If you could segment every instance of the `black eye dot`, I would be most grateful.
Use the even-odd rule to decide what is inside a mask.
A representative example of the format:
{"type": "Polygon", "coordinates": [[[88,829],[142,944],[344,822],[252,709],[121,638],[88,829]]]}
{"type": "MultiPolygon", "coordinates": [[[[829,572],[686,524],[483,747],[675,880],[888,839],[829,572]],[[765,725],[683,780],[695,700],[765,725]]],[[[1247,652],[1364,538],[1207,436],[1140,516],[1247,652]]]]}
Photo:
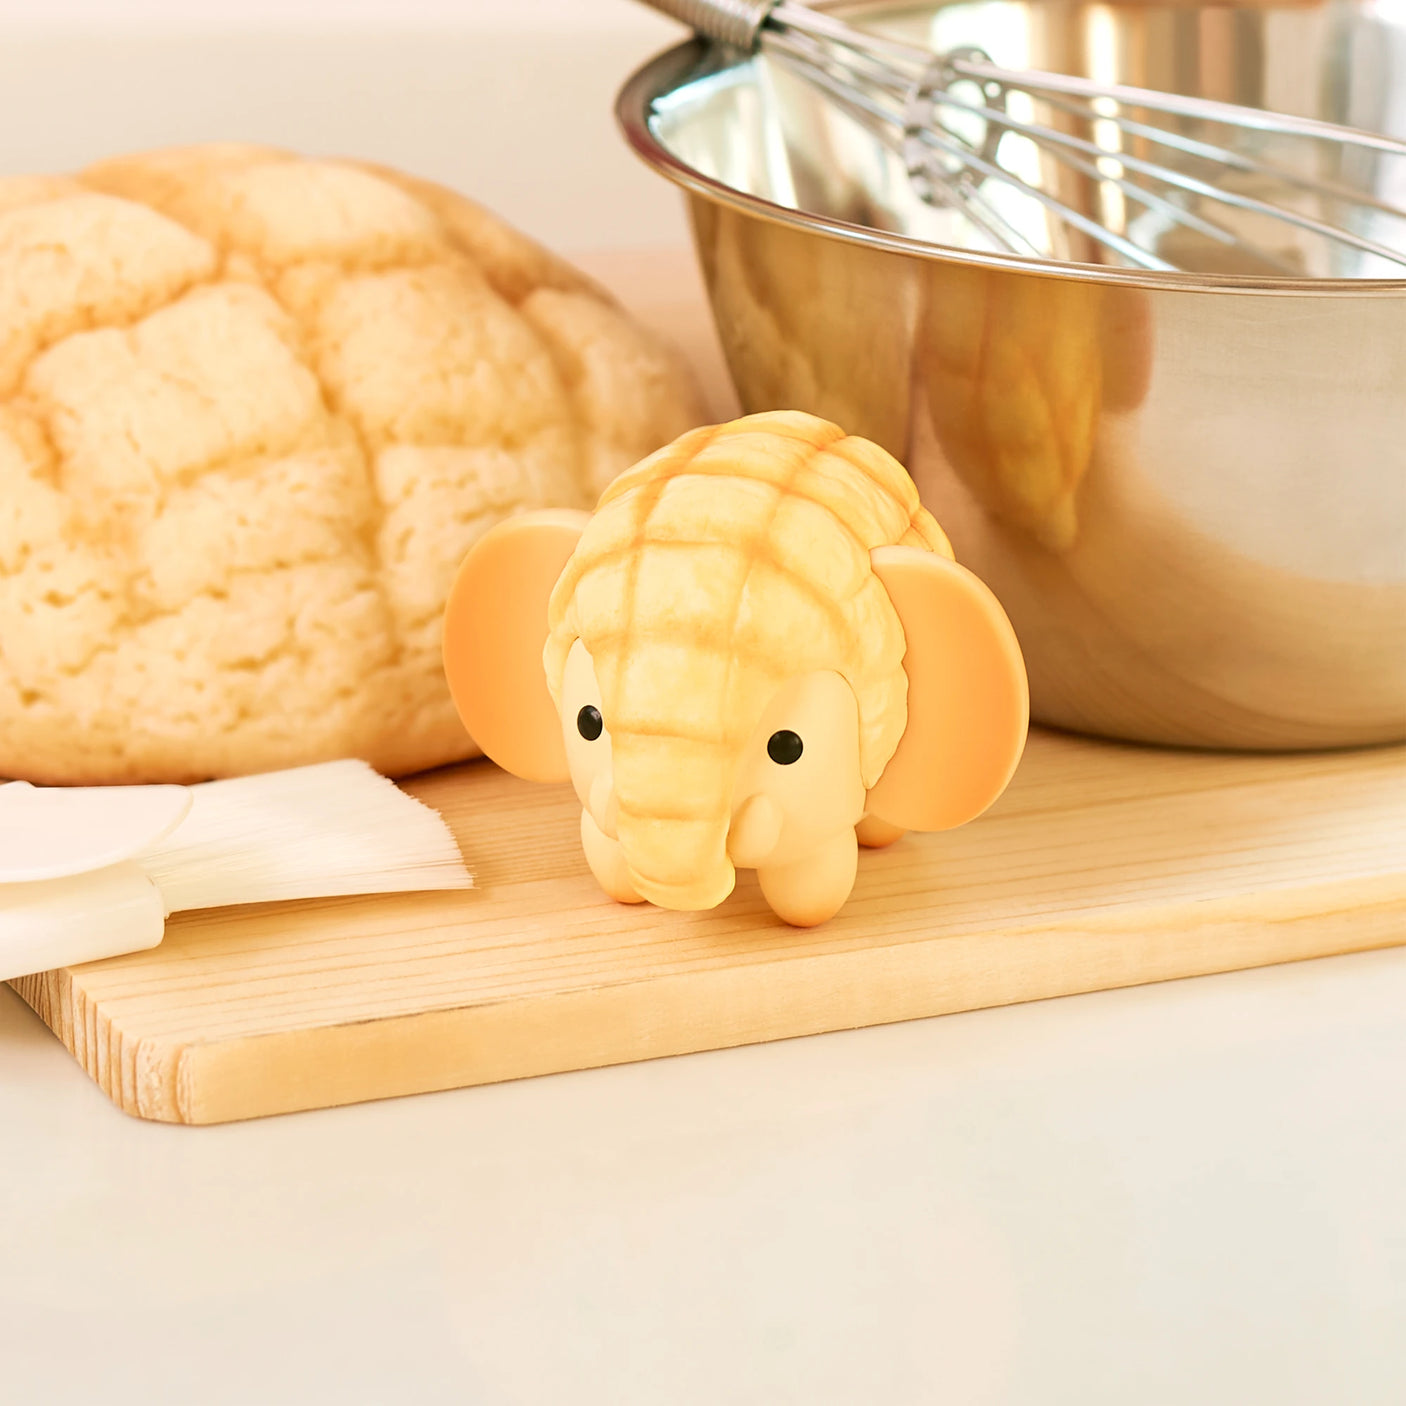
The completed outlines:
{"type": "Polygon", "coordinates": [[[772,734],[767,745],[768,754],[772,761],[780,765],[791,765],[802,756],[803,744],[801,737],[793,731],[781,730],[772,734]]]}
{"type": "Polygon", "coordinates": [[[600,737],[603,730],[603,721],[600,711],[592,705],[588,705],[581,708],[577,716],[577,727],[580,734],[586,741],[595,741],[600,737]]]}

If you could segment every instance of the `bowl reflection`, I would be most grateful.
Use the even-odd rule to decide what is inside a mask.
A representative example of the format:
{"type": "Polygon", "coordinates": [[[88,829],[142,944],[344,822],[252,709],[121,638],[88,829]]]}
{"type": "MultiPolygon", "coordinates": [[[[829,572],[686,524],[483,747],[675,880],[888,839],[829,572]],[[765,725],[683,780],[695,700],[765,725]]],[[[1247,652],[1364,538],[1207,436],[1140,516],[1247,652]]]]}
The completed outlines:
{"type": "MultiPolygon", "coordinates": [[[[652,165],[687,188],[696,243],[728,362],[745,409],[804,408],[879,442],[904,461],[959,554],[1001,596],[1027,655],[1035,717],[1053,725],[1145,741],[1250,748],[1340,746],[1406,738],[1406,283],[1339,266],[1336,277],[1137,273],[1104,265],[1017,258],[930,240],[967,238],[946,216],[916,202],[887,154],[797,81],[780,81],[759,60],[725,60],[692,43],[654,60],[622,92],[618,113],[632,144],[652,165]]],[[[1032,3],[863,10],[864,22],[931,34],[935,16],[962,11],[966,31],[995,53],[1018,30],[1023,62],[1111,77],[1401,131],[1406,129],[1406,20],[1389,7],[1300,4],[1239,9],[1032,3]],[[1376,56],[1345,73],[1346,51],[1376,56]]]]}

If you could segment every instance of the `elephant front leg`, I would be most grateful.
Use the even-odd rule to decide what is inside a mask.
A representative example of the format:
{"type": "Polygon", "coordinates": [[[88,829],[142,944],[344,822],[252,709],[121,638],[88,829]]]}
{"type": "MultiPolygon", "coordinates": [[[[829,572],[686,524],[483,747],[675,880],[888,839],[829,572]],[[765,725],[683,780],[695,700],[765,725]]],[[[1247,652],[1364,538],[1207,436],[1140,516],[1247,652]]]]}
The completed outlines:
{"type": "Polygon", "coordinates": [[[857,875],[858,843],[853,829],[847,829],[832,840],[822,843],[802,860],[779,866],[765,866],[757,869],[760,887],[772,910],[788,924],[805,927],[823,923],[836,914],[849,898],[857,875]]]}
{"type": "Polygon", "coordinates": [[[581,820],[581,840],[587,862],[599,885],[608,896],[622,903],[638,903],[643,901],[642,897],[634,888],[618,841],[610,839],[596,824],[589,811],[583,809],[581,820]]]}

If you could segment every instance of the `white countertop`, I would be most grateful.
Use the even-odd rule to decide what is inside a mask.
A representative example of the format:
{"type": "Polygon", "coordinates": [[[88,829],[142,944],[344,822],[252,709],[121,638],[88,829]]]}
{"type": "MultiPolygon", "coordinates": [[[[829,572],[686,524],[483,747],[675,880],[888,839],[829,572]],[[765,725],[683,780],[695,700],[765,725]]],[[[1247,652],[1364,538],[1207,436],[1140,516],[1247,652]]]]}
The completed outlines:
{"type": "Polygon", "coordinates": [[[205,1130],[144,1124],[119,1114],[13,993],[0,989],[0,1401],[49,1406],[299,1406],[403,1403],[702,1406],[706,1404],[1136,1406],[1397,1406],[1406,1395],[1406,953],[1396,950],[205,1130]]]}

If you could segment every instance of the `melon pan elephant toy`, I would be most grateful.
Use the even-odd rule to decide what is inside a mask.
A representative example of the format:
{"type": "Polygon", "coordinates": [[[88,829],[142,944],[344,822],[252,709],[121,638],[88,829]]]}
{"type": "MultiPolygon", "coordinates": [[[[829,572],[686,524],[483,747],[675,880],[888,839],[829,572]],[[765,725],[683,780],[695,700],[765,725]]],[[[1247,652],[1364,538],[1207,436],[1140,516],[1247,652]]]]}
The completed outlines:
{"type": "Polygon", "coordinates": [[[460,568],[445,614],[444,658],[451,691],[467,729],[488,757],[527,780],[574,782],[587,863],[608,895],[677,910],[709,910],[730,895],[738,868],[754,868],[771,909],[788,923],[812,926],[836,914],[854,887],[859,843],[882,846],[908,830],[942,830],[980,814],[1005,789],[1023,750],[1029,720],[1026,674],[1013,630],[990,590],[953,560],[949,544],[900,465],[879,447],[807,414],[777,411],[691,431],[616,478],[591,514],[549,510],[506,519],[477,542],[460,568]]]}

